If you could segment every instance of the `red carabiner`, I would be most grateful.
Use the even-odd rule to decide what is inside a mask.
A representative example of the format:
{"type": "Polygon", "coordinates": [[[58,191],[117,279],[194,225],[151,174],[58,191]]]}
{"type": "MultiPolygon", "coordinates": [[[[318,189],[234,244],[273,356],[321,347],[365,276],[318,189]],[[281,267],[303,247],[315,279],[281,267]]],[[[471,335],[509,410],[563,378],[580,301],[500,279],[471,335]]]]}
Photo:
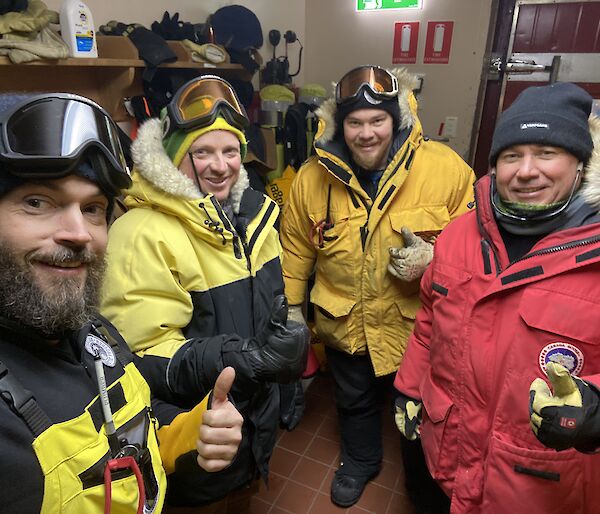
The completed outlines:
{"type": "Polygon", "coordinates": [[[126,456],[108,460],[105,467],[104,472],[105,498],[105,505],[104,514],[110,514],[111,510],[112,488],[112,479],[111,472],[119,470],[130,469],[136,477],[139,493],[138,506],[136,514],[143,514],[143,509],[145,501],[145,492],[143,480],[141,472],[137,463],[133,456],[126,456]]]}

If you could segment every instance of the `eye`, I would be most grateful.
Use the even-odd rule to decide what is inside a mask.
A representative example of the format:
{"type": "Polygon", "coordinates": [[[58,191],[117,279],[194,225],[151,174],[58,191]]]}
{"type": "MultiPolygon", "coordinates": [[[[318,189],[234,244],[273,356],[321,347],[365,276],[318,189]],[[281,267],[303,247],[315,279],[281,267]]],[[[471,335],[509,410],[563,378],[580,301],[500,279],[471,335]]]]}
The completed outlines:
{"type": "Polygon", "coordinates": [[[224,152],[227,157],[233,158],[238,156],[239,154],[240,156],[240,150],[234,147],[224,150],[226,151],[224,152]]]}
{"type": "Polygon", "coordinates": [[[204,158],[207,154],[208,152],[204,149],[200,148],[193,151],[191,154],[192,155],[194,159],[200,159],[204,158]]]}
{"type": "Polygon", "coordinates": [[[504,152],[499,156],[499,160],[503,161],[504,162],[512,162],[516,161],[519,157],[519,155],[515,152],[504,152]]]}
{"type": "Polygon", "coordinates": [[[31,196],[24,199],[27,210],[34,212],[41,212],[49,209],[51,206],[49,201],[39,197],[31,196]]]}
{"type": "Polygon", "coordinates": [[[557,153],[554,149],[550,148],[543,148],[542,150],[541,148],[540,154],[542,157],[549,158],[555,156],[557,153]]]}
{"type": "Polygon", "coordinates": [[[108,205],[106,202],[95,202],[84,206],[82,209],[82,212],[86,217],[94,222],[102,222],[106,220],[108,205]]]}

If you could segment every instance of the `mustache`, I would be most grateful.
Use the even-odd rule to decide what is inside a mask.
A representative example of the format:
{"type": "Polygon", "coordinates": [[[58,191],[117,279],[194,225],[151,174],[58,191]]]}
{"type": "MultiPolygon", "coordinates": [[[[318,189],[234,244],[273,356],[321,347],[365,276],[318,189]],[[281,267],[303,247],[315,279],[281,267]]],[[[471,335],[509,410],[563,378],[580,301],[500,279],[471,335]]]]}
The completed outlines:
{"type": "Polygon", "coordinates": [[[86,248],[73,248],[63,247],[56,251],[51,253],[50,253],[39,250],[29,254],[26,260],[29,263],[36,261],[51,265],[58,266],[66,264],[91,264],[98,261],[99,257],[86,248]]]}

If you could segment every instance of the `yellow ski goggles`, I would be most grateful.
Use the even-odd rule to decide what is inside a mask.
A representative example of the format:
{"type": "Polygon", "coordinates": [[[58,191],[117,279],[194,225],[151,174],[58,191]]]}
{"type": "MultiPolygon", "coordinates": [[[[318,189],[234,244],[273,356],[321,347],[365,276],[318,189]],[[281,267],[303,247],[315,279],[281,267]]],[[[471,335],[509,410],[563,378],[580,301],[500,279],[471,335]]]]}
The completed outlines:
{"type": "Polygon", "coordinates": [[[169,126],[165,132],[166,136],[177,129],[186,131],[193,130],[212,124],[218,116],[223,117],[229,124],[242,131],[249,123],[248,117],[233,88],[228,82],[217,76],[205,75],[193,79],[181,87],[167,106],[167,113],[169,121],[169,126]]]}

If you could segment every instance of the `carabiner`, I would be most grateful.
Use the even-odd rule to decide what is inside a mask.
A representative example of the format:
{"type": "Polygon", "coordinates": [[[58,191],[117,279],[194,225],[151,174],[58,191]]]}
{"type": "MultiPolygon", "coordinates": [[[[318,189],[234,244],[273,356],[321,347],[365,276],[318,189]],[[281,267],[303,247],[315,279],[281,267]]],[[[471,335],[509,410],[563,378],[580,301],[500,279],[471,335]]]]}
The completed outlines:
{"type": "Polygon", "coordinates": [[[145,499],[145,490],[142,475],[138,465],[134,457],[130,456],[126,456],[122,457],[110,459],[106,462],[104,470],[105,504],[104,514],[111,514],[112,494],[112,477],[111,473],[115,471],[128,469],[132,471],[136,478],[139,493],[138,506],[136,514],[143,514],[145,499]]]}

